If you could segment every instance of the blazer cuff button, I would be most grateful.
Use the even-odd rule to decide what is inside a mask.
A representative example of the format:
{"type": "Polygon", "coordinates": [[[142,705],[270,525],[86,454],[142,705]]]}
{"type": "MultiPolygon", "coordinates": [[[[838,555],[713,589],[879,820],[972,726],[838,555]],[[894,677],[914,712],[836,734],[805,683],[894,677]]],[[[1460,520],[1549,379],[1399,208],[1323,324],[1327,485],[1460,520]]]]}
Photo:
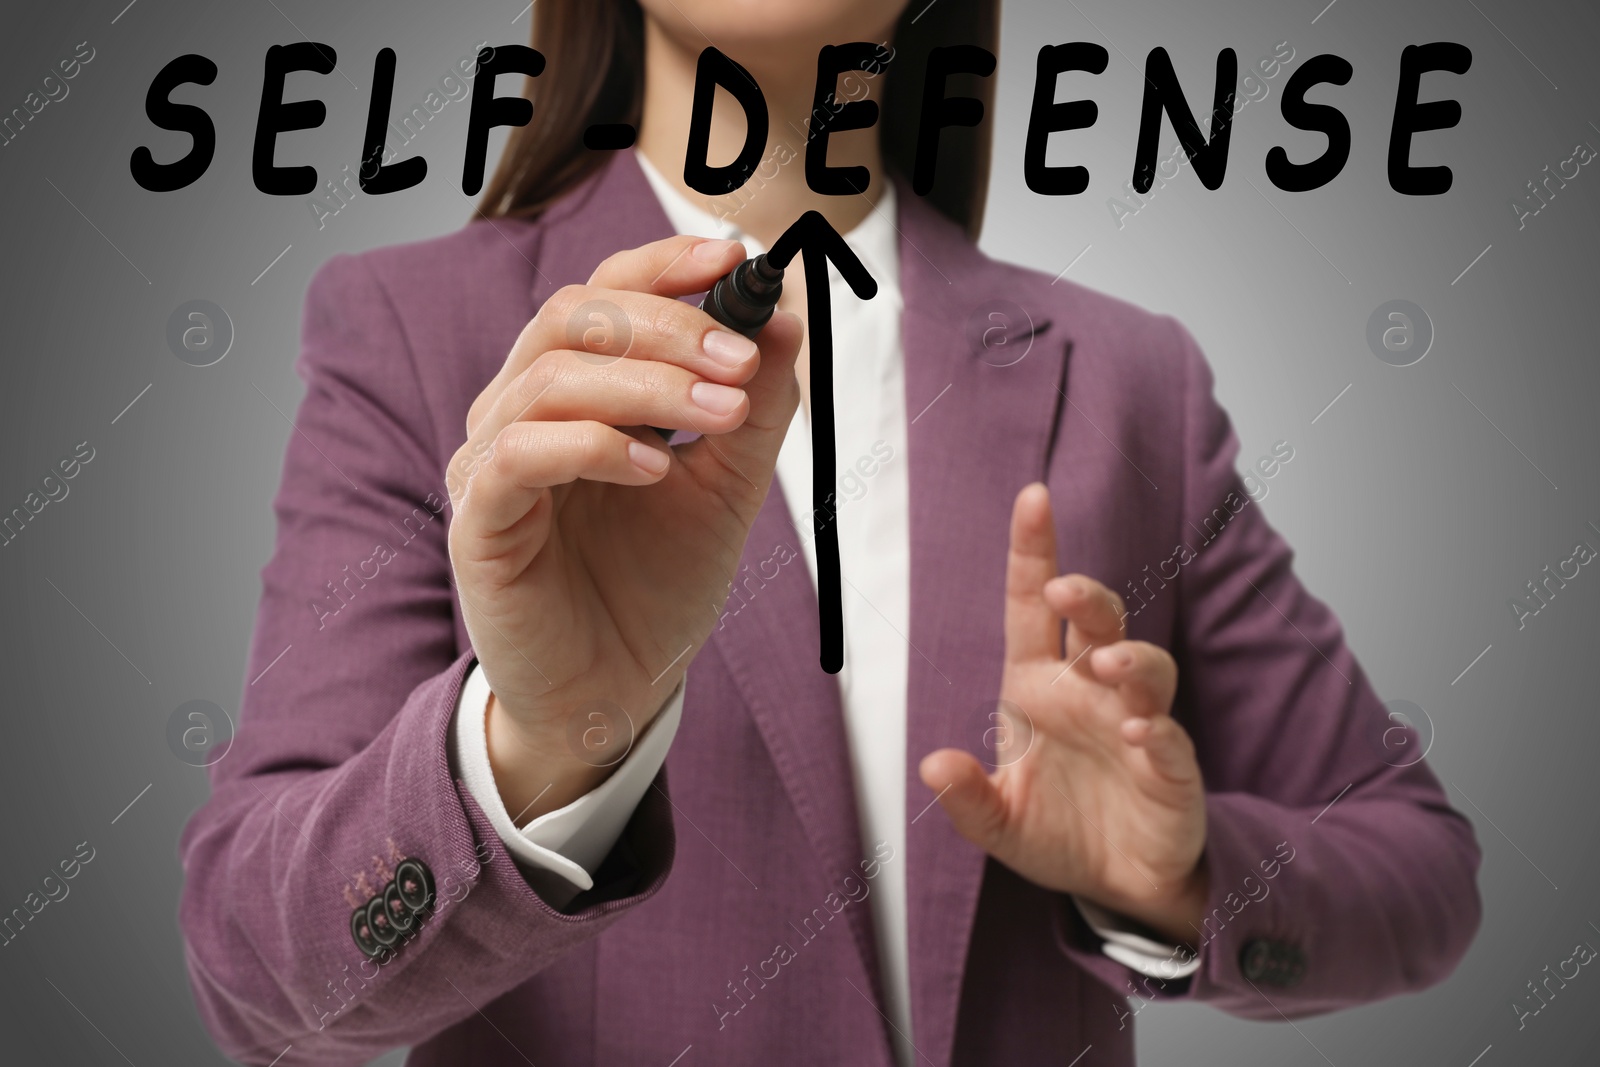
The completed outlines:
{"type": "Polygon", "coordinates": [[[373,937],[384,947],[393,946],[399,939],[399,932],[390,921],[385,908],[383,896],[379,894],[370,899],[365,908],[368,924],[373,937]]]}
{"type": "Polygon", "coordinates": [[[435,884],[432,872],[424,862],[415,858],[406,858],[397,865],[394,880],[398,897],[413,913],[420,912],[432,906],[435,893],[435,884]]]}
{"type": "Polygon", "coordinates": [[[366,907],[358,907],[352,912],[350,925],[353,940],[368,958],[375,958],[382,952],[384,947],[372,934],[366,907]]]}
{"type": "Polygon", "coordinates": [[[1246,943],[1240,952],[1239,963],[1241,974],[1250,982],[1258,982],[1264,979],[1271,969],[1272,947],[1266,940],[1255,939],[1246,943]]]}
{"type": "Polygon", "coordinates": [[[1292,987],[1300,981],[1306,969],[1306,956],[1300,949],[1292,944],[1262,939],[1254,939],[1246,943],[1240,953],[1239,964],[1241,973],[1248,981],[1283,988],[1292,987]]]}

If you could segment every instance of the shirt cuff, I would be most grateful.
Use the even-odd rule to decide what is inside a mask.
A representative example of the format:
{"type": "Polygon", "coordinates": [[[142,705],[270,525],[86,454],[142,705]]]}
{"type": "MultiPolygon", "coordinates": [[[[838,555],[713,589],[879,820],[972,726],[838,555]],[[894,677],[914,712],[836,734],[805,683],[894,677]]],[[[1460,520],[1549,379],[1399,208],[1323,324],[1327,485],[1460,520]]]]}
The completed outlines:
{"type": "Polygon", "coordinates": [[[611,851],[663,764],[681,719],[684,687],[681,683],[655,718],[637,737],[615,771],[602,784],[565,806],[535,818],[517,828],[498,791],[487,751],[486,716],[491,689],[479,663],[474,665],[464,681],[451,730],[453,756],[469,791],[512,856],[529,867],[559,875],[578,892],[593,888],[592,873],[611,851]]]}
{"type": "Polygon", "coordinates": [[[1172,980],[1187,977],[1199,969],[1199,955],[1182,946],[1163,944],[1144,935],[1138,925],[1089,901],[1072,896],[1072,900],[1087,924],[1102,941],[1101,951],[1105,956],[1148,977],[1172,980]]]}

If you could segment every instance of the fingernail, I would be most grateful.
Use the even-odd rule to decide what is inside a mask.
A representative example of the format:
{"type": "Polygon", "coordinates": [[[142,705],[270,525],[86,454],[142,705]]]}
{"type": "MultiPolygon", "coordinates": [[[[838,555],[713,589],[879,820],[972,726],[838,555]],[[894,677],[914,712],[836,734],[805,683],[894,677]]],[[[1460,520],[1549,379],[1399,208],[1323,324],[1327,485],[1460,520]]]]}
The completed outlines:
{"type": "Polygon", "coordinates": [[[629,459],[642,470],[651,475],[659,475],[670,465],[670,456],[638,441],[630,441],[627,448],[629,459]]]}
{"type": "Polygon", "coordinates": [[[737,409],[744,398],[744,392],[740,389],[709,382],[697,382],[691,388],[691,398],[696,406],[714,415],[721,416],[729,415],[737,409]]]}
{"type": "Polygon", "coordinates": [[[702,343],[703,350],[708,357],[720,365],[729,368],[734,368],[744,363],[756,354],[758,349],[754,342],[738,334],[723,330],[712,330],[707,332],[702,343]]]}
{"type": "Polygon", "coordinates": [[[694,246],[690,251],[690,256],[702,262],[711,263],[720,261],[737,242],[730,240],[709,240],[694,246]]]}

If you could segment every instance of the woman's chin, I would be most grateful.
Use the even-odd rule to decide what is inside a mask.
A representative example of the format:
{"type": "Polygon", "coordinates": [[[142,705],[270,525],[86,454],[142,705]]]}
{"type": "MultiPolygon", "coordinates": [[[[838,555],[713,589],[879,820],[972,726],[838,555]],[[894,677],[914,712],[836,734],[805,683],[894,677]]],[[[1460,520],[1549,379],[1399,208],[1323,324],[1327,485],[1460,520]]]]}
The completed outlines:
{"type": "Polygon", "coordinates": [[[641,0],[641,5],[651,18],[701,47],[715,46],[736,59],[742,53],[757,56],[769,48],[790,55],[814,55],[823,45],[863,40],[886,41],[908,0],[641,0]]]}

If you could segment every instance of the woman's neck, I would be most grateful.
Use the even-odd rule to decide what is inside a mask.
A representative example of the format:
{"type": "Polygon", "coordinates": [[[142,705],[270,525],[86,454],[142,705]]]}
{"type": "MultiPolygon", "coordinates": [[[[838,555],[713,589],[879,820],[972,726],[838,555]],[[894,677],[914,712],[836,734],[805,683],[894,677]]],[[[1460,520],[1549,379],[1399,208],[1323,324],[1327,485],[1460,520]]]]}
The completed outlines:
{"type": "MultiPolygon", "coordinates": [[[[637,149],[690,201],[768,246],[806,210],[817,210],[841,233],[849,232],[871,211],[886,180],[876,128],[844,132],[829,140],[829,166],[866,166],[873,178],[862,196],[823,196],[811,191],[805,180],[805,153],[815,85],[815,62],[767,63],[750,68],[765,98],[769,116],[768,137],[760,162],[743,187],[730,194],[712,197],[689,188],[683,178],[699,50],[679,41],[652,19],[646,18],[645,92],[637,149]]],[[[708,160],[713,167],[733,162],[745,142],[747,127],[743,112],[726,92],[720,92],[712,114],[708,160]]],[[[840,80],[839,100],[881,98],[883,77],[857,72],[840,80]]]]}

